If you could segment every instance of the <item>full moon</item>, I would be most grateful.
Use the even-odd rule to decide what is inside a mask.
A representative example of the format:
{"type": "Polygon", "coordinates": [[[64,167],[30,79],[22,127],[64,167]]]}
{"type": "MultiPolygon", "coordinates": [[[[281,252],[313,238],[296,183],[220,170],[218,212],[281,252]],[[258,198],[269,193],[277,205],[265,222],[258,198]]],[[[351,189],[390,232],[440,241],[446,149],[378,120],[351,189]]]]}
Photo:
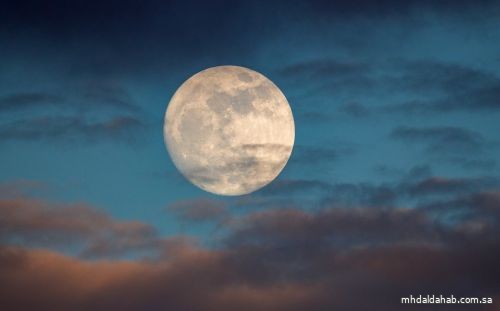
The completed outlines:
{"type": "Polygon", "coordinates": [[[166,146],[175,166],[190,182],[206,191],[221,195],[241,195],[250,193],[264,187],[278,176],[288,161],[294,144],[295,128],[291,109],[284,95],[274,83],[258,72],[240,66],[219,66],[206,69],[194,75],[183,83],[174,94],[166,110],[164,124],[164,138],[166,146]]]}

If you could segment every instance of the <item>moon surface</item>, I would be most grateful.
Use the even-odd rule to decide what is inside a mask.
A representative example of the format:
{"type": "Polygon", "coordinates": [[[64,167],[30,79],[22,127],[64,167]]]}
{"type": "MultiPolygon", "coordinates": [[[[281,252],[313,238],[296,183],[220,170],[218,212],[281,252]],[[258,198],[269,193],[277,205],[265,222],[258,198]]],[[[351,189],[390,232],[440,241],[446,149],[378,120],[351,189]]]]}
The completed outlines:
{"type": "Polygon", "coordinates": [[[182,84],[173,96],[166,110],[164,126],[164,138],[167,149],[176,167],[190,182],[206,191],[221,195],[238,195],[247,194],[262,188],[277,177],[288,161],[294,144],[295,128],[292,112],[286,98],[275,84],[258,72],[240,66],[217,66],[202,71],[194,75],[182,84]]]}

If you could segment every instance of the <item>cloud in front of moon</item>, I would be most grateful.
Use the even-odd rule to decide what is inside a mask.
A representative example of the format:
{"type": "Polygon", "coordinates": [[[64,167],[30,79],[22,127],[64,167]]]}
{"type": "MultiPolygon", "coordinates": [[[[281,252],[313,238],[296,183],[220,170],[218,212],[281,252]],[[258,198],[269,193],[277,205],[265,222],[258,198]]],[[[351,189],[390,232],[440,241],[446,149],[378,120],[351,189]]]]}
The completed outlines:
{"type": "Polygon", "coordinates": [[[171,99],[165,115],[164,137],[167,148],[175,165],[183,175],[195,185],[207,191],[222,195],[242,195],[258,190],[276,178],[284,167],[290,156],[294,142],[295,130],[292,112],[286,98],[276,85],[260,73],[246,68],[235,66],[219,66],[206,69],[194,75],[182,84],[171,99]]]}

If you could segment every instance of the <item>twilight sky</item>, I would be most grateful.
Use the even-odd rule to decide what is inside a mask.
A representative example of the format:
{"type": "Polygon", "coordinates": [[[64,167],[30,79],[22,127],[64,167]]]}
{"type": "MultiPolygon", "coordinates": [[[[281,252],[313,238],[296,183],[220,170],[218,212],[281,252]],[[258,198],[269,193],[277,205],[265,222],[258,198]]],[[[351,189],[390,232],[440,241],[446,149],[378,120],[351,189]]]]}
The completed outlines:
{"type": "MultiPolygon", "coordinates": [[[[493,297],[494,305],[466,306],[464,310],[497,310],[500,299],[500,104],[500,3],[493,1],[187,1],[54,1],[6,1],[0,7],[0,310],[108,310],[320,310],[401,310],[400,298],[408,295],[447,294],[468,297],[493,297]],[[194,73],[216,65],[237,65],[254,69],[271,79],[287,97],[295,117],[296,139],[292,156],[280,176],[270,185],[250,195],[229,198],[212,195],[193,186],[176,171],[164,147],[162,127],[166,106],[177,87],[194,73]]],[[[458,310],[454,305],[424,306],[430,310],[458,310]]],[[[403,308],[417,311],[425,307],[414,305],[403,308]]]]}

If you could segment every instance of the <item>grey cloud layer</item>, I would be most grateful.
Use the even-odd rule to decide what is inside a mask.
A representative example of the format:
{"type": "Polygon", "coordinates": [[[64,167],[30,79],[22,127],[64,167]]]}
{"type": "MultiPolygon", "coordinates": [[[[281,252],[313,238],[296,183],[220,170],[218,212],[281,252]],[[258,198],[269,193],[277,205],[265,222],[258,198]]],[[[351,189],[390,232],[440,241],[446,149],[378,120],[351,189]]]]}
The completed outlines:
{"type": "Polygon", "coordinates": [[[0,141],[29,141],[48,140],[48,141],[81,143],[98,141],[110,139],[128,142],[136,141],[138,132],[142,131],[146,125],[140,120],[133,117],[123,116],[117,116],[109,119],[89,121],[84,117],[42,117],[11,122],[0,123],[0,141]]]}
{"type": "MultiPolygon", "coordinates": [[[[304,106],[315,101],[318,96],[334,96],[334,104],[339,107],[339,111],[354,117],[366,116],[372,112],[377,114],[392,113],[409,114],[420,113],[425,114],[461,111],[465,112],[498,111],[499,104],[500,79],[495,72],[456,63],[449,63],[432,60],[406,61],[401,60],[395,61],[376,62],[369,65],[362,62],[355,62],[337,59],[317,59],[306,62],[291,64],[280,69],[279,74],[283,74],[283,79],[293,86],[302,85],[307,91],[290,99],[292,103],[304,106]],[[378,98],[384,105],[367,107],[364,103],[368,97],[378,98]],[[406,94],[405,98],[414,98],[410,100],[392,99],[397,94],[406,94]],[[346,97],[352,99],[345,103],[346,97]]],[[[304,113],[314,113],[309,106],[304,113]]],[[[320,109],[326,107],[324,102],[320,109]]],[[[330,103],[333,99],[327,99],[330,103]]]]}
{"type": "Polygon", "coordinates": [[[391,132],[391,137],[402,140],[402,141],[411,143],[415,142],[420,143],[429,143],[429,150],[436,152],[459,152],[480,153],[485,146],[486,142],[480,133],[465,129],[456,127],[436,127],[422,128],[398,127],[391,132]]]}
{"type": "Polygon", "coordinates": [[[63,142],[91,142],[110,139],[128,142],[135,142],[146,126],[140,109],[135,103],[130,94],[120,86],[109,83],[96,81],[77,87],[74,92],[68,95],[58,95],[52,92],[22,92],[5,95],[0,98],[0,109],[4,114],[0,123],[1,132],[0,141],[34,141],[42,139],[50,141],[63,142]]]}

